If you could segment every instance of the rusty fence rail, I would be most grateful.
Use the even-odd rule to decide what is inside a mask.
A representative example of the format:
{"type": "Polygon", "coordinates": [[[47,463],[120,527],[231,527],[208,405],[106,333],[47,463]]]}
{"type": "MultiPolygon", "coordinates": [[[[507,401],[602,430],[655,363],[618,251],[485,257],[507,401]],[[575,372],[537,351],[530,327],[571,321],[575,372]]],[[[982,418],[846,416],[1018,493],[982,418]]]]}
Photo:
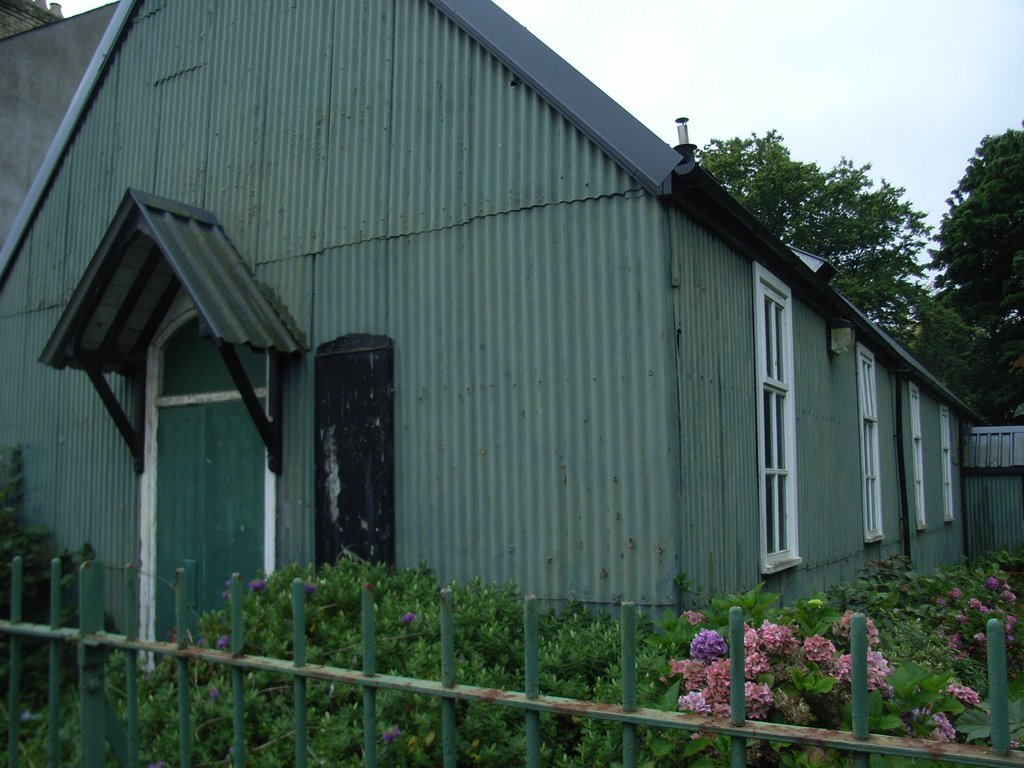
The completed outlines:
{"type": "Polygon", "coordinates": [[[455,701],[481,702],[523,710],[526,732],[524,764],[539,767],[541,754],[540,715],[557,713],[621,723],[623,767],[637,766],[637,727],[716,734],[731,738],[731,766],[745,766],[748,739],[850,751],[854,767],[867,766],[870,754],[948,761],[959,765],[1024,766],[1024,754],[1010,750],[1007,678],[1003,625],[995,620],[988,621],[987,638],[992,747],[928,741],[869,733],[866,619],[855,613],[852,624],[852,731],[840,731],[746,720],[744,696],[744,615],[738,606],[730,610],[729,646],[731,655],[731,717],[717,718],[637,707],[635,609],[631,602],[621,604],[622,702],[614,704],[542,695],[539,690],[537,601],[531,597],[524,598],[525,672],[524,691],[508,691],[458,684],[455,679],[454,610],[451,590],[441,589],[441,643],[439,681],[378,674],[375,670],[375,629],[372,585],[365,585],[362,594],[362,670],[305,663],[305,596],[301,579],[293,582],[293,660],[243,654],[243,586],[237,573],[231,579],[231,649],[222,651],[188,645],[182,569],[177,572],[176,642],[170,643],[141,640],[137,635],[137,573],[127,567],[125,634],[103,632],[103,568],[94,560],[81,567],[79,587],[79,628],[60,627],[60,563],[55,559],[51,571],[50,625],[22,622],[22,560],[17,556],[12,563],[10,620],[0,620],[0,632],[9,636],[8,765],[18,766],[19,713],[22,640],[27,639],[49,643],[48,765],[59,765],[59,647],[69,642],[77,645],[81,754],[84,768],[97,768],[106,764],[108,744],[116,760],[123,766],[139,766],[137,679],[140,653],[173,657],[177,663],[179,765],[191,765],[192,732],[189,707],[189,665],[222,664],[232,671],[233,765],[245,765],[244,672],[251,669],[291,676],[294,690],[294,766],[307,766],[306,681],[311,679],[358,686],[363,690],[363,764],[377,765],[376,691],[382,688],[439,698],[442,706],[442,752],[445,767],[457,765],[455,701]],[[105,663],[111,649],[126,653],[127,722],[122,724],[110,713],[105,694],[105,663]]]}

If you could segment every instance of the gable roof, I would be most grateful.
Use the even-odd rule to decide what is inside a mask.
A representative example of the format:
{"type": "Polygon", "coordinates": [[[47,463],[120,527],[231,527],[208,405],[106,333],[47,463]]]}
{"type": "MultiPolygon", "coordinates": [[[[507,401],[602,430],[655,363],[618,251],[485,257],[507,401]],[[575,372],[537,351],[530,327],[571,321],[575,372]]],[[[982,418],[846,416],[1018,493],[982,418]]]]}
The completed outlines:
{"type": "Polygon", "coordinates": [[[213,340],[288,353],[299,351],[299,346],[252,278],[214,216],[209,212],[129,189],[39,360],[56,368],[72,367],[124,372],[140,365],[165,313],[182,288],[190,297],[213,340]]]}
{"type": "MultiPolygon", "coordinates": [[[[802,298],[826,316],[852,319],[860,334],[869,338],[901,366],[924,378],[930,388],[975,418],[979,417],[917,362],[910,354],[827,284],[829,268],[812,268],[805,257],[787,247],[725,191],[717,181],[692,158],[692,148],[672,148],[490,0],[425,0],[509,68],[514,76],[530,86],[653,195],[688,213],[749,255],[784,269],[784,276],[800,289],[802,298]]],[[[139,0],[121,0],[118,7],[7,238],[0,252],[0,287],[2,291],[13,260],[46,193],[75,132],[103,78],[106,65],[126,33],[139,0]]]]}

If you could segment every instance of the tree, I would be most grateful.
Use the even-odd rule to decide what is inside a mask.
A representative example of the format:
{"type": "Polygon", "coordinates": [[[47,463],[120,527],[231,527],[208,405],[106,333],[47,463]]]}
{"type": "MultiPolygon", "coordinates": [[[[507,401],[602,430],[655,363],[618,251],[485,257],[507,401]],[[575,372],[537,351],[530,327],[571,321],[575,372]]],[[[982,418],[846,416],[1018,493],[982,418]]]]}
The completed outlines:
{"type": "Polygon", "coordinates": [[[870,164],[858,167],[845,158],[832,168],[824,171],[816,164],[793,160],[778,131],[770,131],[762,137],[755,134],[746,139],[713,140],[701,151],[701,164],[768,229],[786,243],[830,260],[838,272],[831,285],[899,340],[909,344],[916,329],[915,307],[927,296],[921,265],[916,260],[930,239],[931,229],[924,223],[925,215],[903,199],[905,190],[883,180],[877,186],[869,176],[870,164]]]}
{"type": "Polygon", "coordinates": [[[949,211],[943,218],[931,266],[940,271],[935,281],[940,297],[956,310],[979,339],[972,354],[973,389],[978,410],[990,419],[1001,421],[1011,419],[1024,397],[1024,131],[1012,129],[1000,135],[985,137],[969,162],[965,174],[948,201],[949,211]]]}

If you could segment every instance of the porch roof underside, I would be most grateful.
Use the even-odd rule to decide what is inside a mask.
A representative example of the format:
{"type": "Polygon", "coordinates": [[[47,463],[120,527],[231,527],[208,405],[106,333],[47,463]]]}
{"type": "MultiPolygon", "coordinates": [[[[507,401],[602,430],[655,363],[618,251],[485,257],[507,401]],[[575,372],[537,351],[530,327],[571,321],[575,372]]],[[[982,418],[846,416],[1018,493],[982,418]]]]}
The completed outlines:
{"type": "Polygon", "coordinates": [[[209,212],[129,189],[39,360],[55,368],[71,367],[124,373],[140,366],[165,314],[180,291],[185,290],[195,304],[202,324],[216,343],[246,344],[255,349],[272,349],[285,354],[300,351],[300,347],[252,277],[214,216],[209,212]]]}

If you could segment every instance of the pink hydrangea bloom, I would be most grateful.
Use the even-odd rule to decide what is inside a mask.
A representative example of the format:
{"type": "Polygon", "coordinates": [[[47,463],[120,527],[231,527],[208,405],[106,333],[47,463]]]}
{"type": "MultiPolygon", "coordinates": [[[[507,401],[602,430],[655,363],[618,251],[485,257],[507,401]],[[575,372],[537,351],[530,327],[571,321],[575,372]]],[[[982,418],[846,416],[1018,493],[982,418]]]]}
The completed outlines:
{"type": "MultiPolygon", "coordinates": [[[[878,651],[869,651],[867,655],[867,684],[868,690],[877,690],[887,694],[892,691],[886,679],[891,673],[891,668],[887,660],[878,651]]],[[[838,660],[833,674],[839,680],[846,683],[851,683],[851,654],[843,654],[838,660]]]]}
{"type": "Polygon", "coordinates": [[[706,617],[702,612],[688,610],[682,613],[679,617],[686,619],[691,626],[696,626],[706,622],[706,617]]]}
{"type": "Polygon", "coordinates": [[[685,660],[676,660],[670,661],[671,675],[677,675],[681,677],[681,687],[685,690],[697,690],[703,688],[707,683],[704,665],[692,660],[687,659],[685,660]]]}
{"type": "Polygon", "coordinates": [[[1001,597],[1004,602],[1011,605],[1015,603],[1017,598],[1015,594],[1011,590],[1005,589],[1001,593],[1001,597]]]}
{"type": "Polygon", "coordinates": [[[776,655],[791,655],[799,646],[799,642],[789,627],[765,621],[759,631],[761,642],[768,653],[776,655]]]}
{"type": "Polygon", "coordinates": [[[718,659],[710,664],[706,669],[707,685],[705,692],[706,698],[712,703],[723,703],[728,704],[729,698],[730,676],[730,664],[728,659],[718,659]]]}
{"type": "Polygon", "coordinates": [[[958,588],[953,588],[947,593],[950,598],[957,600],[961,598],[962,594],[961,590],[958,588]]]}
{"type": "Polygon", "coordinates": [[[745,656],[744,663],[744,667],[745,677],[749,680],[754,680],[757,676],[769,672],[771,667],[769,658],[763,653],[758,650],[745,656]]]}
{"type": "Polygon", "coordinates": [[[711,714],[712,710],[710,705],[706,700],[703,692],[698,690],[693,690],[678,698],[678,710],[691,712],[699,714],[711,714]]]}
{"type": "Polygon", "coordinates": [[[752,654],[761,650],[761,640],[756,629],[745,624],[744,633],[744,650],[746,655],[752,654]]]}
{"type": "Polygon", "coordinates": [[[976,707],[980,702],[980,695],[973,689],[967,686],[952,683],[947,686],[946,691],[960,701],[960,703],[967,707],[976,707]]]}
{"type": "Polygon", "coordinates": [[[746,715],[749,719],[758,720],[766,718],[773,703],[773,696],[770,687],[766,684],[762,684],[751,682],[746,682],[744,692],[746,715]]]}
{"type": "Polygon", "coordinates": [[[815,635],[805,639],[803,643],[804,654],[808,661],[815,663],[823,670],[828,671],[833,667],[836,653],[836,649],[833,643],[826,638],[820,635],[815,635]]]}
{"type": "Polygon", "coordinates": [[[979,599],[975,598],[971,598],[968,602],[968,607],[974,610],[979,610],[983,607],[983,603],[979,599]]]}

